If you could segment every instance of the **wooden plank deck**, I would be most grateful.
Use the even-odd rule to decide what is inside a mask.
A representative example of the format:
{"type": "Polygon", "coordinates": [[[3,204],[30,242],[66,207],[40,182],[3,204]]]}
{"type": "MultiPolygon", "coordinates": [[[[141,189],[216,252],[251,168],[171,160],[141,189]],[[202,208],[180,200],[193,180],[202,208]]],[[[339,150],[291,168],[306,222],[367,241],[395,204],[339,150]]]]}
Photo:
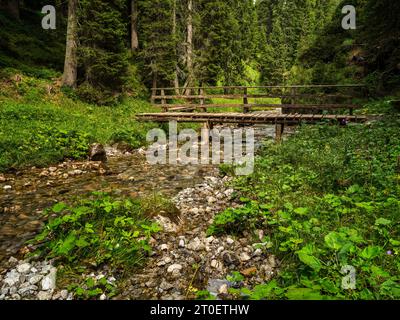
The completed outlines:
{"type": "Polygon", "coordinates": [[[363,123],[370,119],[366,116],[333,115],[309,114],[287,114],[265,113],[198,113],[168,112],[166,113],[147,113],[135,115],[138,121],[159,122],[167,122],[171,121],[184,122],[222,123],[258,124],[294,124],[307,123],[314,124],[325,120],[338,123],[344,122],[363,123]]]}
{"type": "Polygon", "coordinates": [[[171,104],[167,105],[157,104],[152,105],[157,108],[161,108],[167,111],[187,111],[202,110],[212,108],[241,108],[249,110],[260,109],[269,108],[267,109],[275,108],[279,108],[286,109],[286,111],[305,110],[339,110],[348,109],[353,110],[362,108],[361,106],[352,104],[171,104]]]}

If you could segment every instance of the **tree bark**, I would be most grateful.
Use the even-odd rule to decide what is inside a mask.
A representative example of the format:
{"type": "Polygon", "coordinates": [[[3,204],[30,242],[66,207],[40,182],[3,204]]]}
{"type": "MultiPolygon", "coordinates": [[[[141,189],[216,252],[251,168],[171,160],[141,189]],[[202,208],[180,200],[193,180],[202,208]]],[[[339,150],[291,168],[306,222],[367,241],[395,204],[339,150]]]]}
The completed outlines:
{"type": "MultiPolygon", "coordinates": [[[[7,0],[6,2],[7,4],[6,9],[9,14],[15,19],[20,19],[20,12],[19,7],[20,1],[18,0],[7,0]]],[[[2,6],[6,7],[4,6],[2,1],[2,6]]]]}
{"type": "MultiPolygon", "coordinates": [[[[193,0],[188,0],[188,8],[187,29],[187,54],[186,58],[188,74],[187,84],[190,88],[193,84],[193,0]]],[[[190,90],[185,92],[190,92],[190,90]]]]}
{"type": "Polygon", "coordinates": [[[131,48],[132,52],[135,52],[138,48],[139,46],[138,33],[137,23],[138,19],[138,11],[137,0],[131,0],[131,48]]]}
{"type": "Polygon", "coordinates": [[[68,24],[67,29],[66,52],[65,57],[64,72],[62,81],[62,85],[68,86],[73,88],[76,87],[77,77],[77,18],[77,6],[78,0],[69,0],[68,5],[68,24]]]}
{"type": "MultiPolygon", "coordinates": [[[[177,35],[176,34],[177,22],[176,11],[176,7],[177,3],[175,2],[178,0],[174,0],[173,5],[173,20],[172,25],[173,29],[172,31],[174,39],[176,40],[177,35]]],[[[176,64],[174,74],[174,83],[175,93],[180,96],[179,87],[178,66],[178,62],[176,62],[176,64]]]]}

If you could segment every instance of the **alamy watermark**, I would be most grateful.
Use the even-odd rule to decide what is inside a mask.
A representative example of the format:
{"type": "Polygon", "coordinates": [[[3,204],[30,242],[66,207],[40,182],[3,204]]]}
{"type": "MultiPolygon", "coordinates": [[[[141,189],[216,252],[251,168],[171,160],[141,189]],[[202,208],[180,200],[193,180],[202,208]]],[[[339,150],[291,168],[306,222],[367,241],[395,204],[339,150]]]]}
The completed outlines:
{"type": "MultiPolygon", "coordinates": [[[[356,30],[356,8],[352,5],[345,5],[342,9],[342,14],[345,15],[342,20],[341,24],[343,29],[348,30],[356,30]]],[[[41,12],[46,15],[42,19],[42,28],[46,30],[56,30],[56,8],[52,5],[47,5],[43,7],[41,12]]]]}
{"type": "Polygon", "coordinates": [[[56,28],[56,10],[54,6],[50,5],[47,5],[42,8],[42,14],[46,14],[45,15],[42,19],[42,28],[46,30],[51,29],[51,30],[55,30],[56,28]]]}
{"type": "Polygon", "coordinates": [[[189,129],[182,130],[178,133],[177,126],[177,122],[171,121],[169,125],[168,139],[166,131],[159,129],[154,129],[148,132],[147,137],[148,142],[153,143],[148,149],[146,155],[148,163],[154,165],[158,164],[181,165],[210,165],[208,164],[218,165],[222,163],[235,166],[235,175],[249,175],[253,173],[254,169],[254,157],[255,151],[254,132],[254,128],[236,129],[224,128],[220,130],[216,129],[202,128],[200,137],[195,130],[189,129]]]}
{"type": "Polygon", "coordinates": [[[345,5],[342,9],[342,13],[345,14],[345,15],[342,20],[342,28],[346,30],[355,30],[356,28],[356,8],[352,5],[345,5]]]}
{"type": "Polygon", "coordinates": [[[345,275],[342,279],[342,289],[345,290],[355,290],[356,288],[356,270],[353,266],[347,265],[342,267],[341,272],[344,276],[345,275]]]}

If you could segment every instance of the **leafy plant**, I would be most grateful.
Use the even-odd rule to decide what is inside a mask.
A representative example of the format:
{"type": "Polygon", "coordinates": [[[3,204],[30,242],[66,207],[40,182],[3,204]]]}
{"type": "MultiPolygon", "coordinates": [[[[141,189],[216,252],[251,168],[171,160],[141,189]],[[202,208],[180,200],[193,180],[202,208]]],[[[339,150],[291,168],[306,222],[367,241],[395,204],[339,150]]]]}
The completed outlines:
{"type": "Polygon", "coordinates": [[[121,268],[128,270],[133,268],[140,264],[144,256],[150,252],[151,248],[147,241],[153,233],[160,231],[160,227],[146,218],[140,200],[122,199],[114,199],[108,194],[95,192],[91,198],[82,200],[74,206],[69,206],[63,203],[58,203],[45,213],[50,218],[43,230],[31,243],[37,246],[36,254],[50,258],[54,258],[61,262],[73,265],[99,266],[103,264],[107,264],[117,269],[121,268]]]}

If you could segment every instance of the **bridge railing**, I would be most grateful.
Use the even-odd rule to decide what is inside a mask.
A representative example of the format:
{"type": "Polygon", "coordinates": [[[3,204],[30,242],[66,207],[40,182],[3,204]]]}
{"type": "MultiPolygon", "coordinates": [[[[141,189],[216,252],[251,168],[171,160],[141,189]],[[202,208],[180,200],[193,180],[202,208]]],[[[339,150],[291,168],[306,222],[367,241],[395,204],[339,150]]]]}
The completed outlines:
{"type": "Polygon", "coordinates": [[[258,86],[217,86],[213,87],[159,88],[153,88],[151,100],[153,105],[162,108],[163,112],[192,111],[197,111],[206,112],[211,108],[240,108],[245,113],[253,110],[277,108],[282,108],[282,113],[310,113],[310,111],[318,113],[323,110],[349,110],[351,116],[354,110],[361,107],[351,102],[355,96],[363,97],[365,94],[365,86],[356,84],[348,84],[346,85],[324,85],[258,86]],[[241,100],[233,103],[214,103],[214,99],[241,100]],[[350,94],[342,93],[344,89],[353,91],[350,94]],[[276,101],[271,101],[271,99],[280,99],[280,103],[276,101]],[[264,100],[259,102],[260,98],[264,100]]]}

